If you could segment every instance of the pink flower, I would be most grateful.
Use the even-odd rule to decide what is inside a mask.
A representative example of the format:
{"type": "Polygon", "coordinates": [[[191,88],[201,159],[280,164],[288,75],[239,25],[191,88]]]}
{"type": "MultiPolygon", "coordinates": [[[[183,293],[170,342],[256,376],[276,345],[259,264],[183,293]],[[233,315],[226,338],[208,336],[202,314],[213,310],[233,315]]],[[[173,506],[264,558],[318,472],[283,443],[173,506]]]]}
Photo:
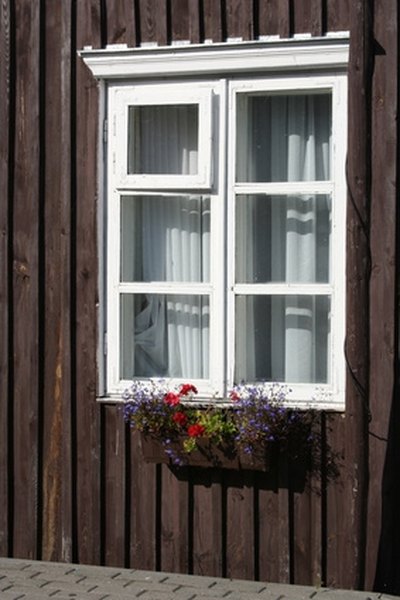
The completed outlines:
{"type": "Polygon", "coordinates": [[[173,392],[168,392],[164,397],[164,402],[170,405],[170,406],[174,406],[180,403],[180,396],[177,394],[173,392]]]}
{"type": "Polygon", "coordinates": [[[188,433],[189,437],[199,437],[204,434],[205,428],[203,425],[199,424],[195,424],[188,427],[188,433]]]}
{"type": "Polygon", "coordinates": [[[182,426],[185,426],[187,421],[187,417],[183,412],[179,412],[179,411],[175,413],[174,414],[172,418],[174,422],[182,426]]]}
{"type": "Polygon", "coordinates": [[[182,396],[184,396],[191,392],[197,394],[198,392],[197,388],[194,385],[190,384],[182,384],[179,394],[182,396]]]}
{"type": "Polygon", "coordinates": [[[240,400],[240,398],[239,394],[235,391],[231,391],[229,395],[231,400],[236,402],[240,400]]]}

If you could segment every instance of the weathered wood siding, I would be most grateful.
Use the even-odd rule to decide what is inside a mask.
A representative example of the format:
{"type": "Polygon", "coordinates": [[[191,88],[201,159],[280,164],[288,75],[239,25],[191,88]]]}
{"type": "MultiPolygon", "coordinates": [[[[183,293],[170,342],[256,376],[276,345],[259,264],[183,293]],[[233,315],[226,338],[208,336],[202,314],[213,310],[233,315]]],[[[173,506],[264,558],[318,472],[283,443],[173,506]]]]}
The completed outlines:
{"type": "Polygon", "coordinates": [[[0,555],[112,565],[299,583],[322,583],[344,587],[368,587],[400,592],[395,557],[400,540],[395,510],[399,500],[398,472],[397,347],[396,304],[398,129],[398,9],[396,0],[62,0],[0,0],[0,555]],[[233,37],[248,40],[270,35],[289,36],[306,33],[317,35],[351,29],[351,60],[349,78],[348,340],[347,353],[349,363],[347,410],[328,421],[321,415],[323,438],[343,456],[340,479],[330,484],[323,464],[320,476],[303,493],[293,488],[289,464],[270,474],[194,470],[181,476],[162,466],[142,463],[135,437],[127,430],[115,406],[96,404],[96,312],[97,308],[96,173],[98,134],[98,88],[75,51],[88,44],[96,48],[120,42],[134,47],[147,42],[221,42],[233,37]]]}

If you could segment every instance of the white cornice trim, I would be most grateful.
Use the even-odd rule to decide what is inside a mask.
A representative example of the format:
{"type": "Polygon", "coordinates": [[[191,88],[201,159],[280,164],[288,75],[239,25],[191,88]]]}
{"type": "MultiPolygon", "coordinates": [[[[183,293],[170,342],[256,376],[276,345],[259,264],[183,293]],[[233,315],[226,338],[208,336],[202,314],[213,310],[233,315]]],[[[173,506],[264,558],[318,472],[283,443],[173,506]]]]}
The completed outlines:
{"type": "Polygon", "coordinates": [[[99,79],[149,78],[178,75],[204,75],[247,72],[290,71],[317,69],[342,70],[347,68],[349,53],[349,34],[344,34],[339,37],[312,37],[305,39],[296,38],[264,41],[211,44],[137,48],[129,49],[124,46],[109,46],[105,49],[84,48],[79,54],[94,76],[99,79]]]}

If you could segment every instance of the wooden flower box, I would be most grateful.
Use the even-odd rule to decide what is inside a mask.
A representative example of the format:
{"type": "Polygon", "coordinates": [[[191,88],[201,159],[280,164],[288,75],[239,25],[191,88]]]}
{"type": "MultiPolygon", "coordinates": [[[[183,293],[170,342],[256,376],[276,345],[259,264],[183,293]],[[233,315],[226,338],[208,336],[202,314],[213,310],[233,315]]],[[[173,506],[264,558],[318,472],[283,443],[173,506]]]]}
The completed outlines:
{"type": "MultiPolygon", "coordinates": [[[[247,454],[241,451],[237,451],[234,447],[221,445],[217,446],[213,444],[206,438],[200,438],[197,442],[198,448],[189,454],[183,452],[182,445],[179,441],[170,445],[171,451],[182,459],[182,466],[202,467],[205,468],[244,469],[263,471],[269,471],[273,457],[276,454],[277,450],[273,445],[266,451],[254,454],[247,454]]],[[[158,440],[148,435],[140,434],[140,446],[143,458],[146,462],[150,463],[173,464],[173,462],[166,452],[162,443],[158,440]]]]}

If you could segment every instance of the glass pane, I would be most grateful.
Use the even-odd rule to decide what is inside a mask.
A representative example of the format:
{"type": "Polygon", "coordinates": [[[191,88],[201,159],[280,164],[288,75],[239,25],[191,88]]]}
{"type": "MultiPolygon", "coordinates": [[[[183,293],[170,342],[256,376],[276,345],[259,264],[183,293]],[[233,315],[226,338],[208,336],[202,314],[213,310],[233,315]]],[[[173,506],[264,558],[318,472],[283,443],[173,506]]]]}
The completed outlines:
{"type": "Polygon", "coordinates": [[[128,116],[128,174],[144,174],[173,175],[196,174],[198,170],[198,104],[180,104],[178,105],[158,105],[130,106],[128,116]]]}
{"type": "Polygon", "coordinates": [[[125,282],[175,281],[190,282],[208,282],[210,266],[210,201],[208,197],[196,196],[122,196],[121,201],[121,280],[125,282]]]}
{"type": "Polygon", "coordinates": [[[277,381],[291,383],[326,383],[330,381],[329,365],[330,361],[329,350],[330,326],[330,296],[256,296],[237,296],[236,303],[235,381],[277,381]]]}
{"type": "Polygon", "coordinates": [[[122,379],[130,379],[134,377],[169,377],[190,379],[209,378],[209,300],[208,296],[147,294],[122,294],[121,301],[120,349],[121,354],[120,367],[120,375],[122,379]]]}
{"type": "Polygon", "coordinates": [[[331,228],[331,198],[326,195],[290,195],[284,196],[242,195],[237,197],[236,208],[236,282],[241,283],[264,283],[268,282],[307,283],[329,283],[330,242],[331,228]]]}
{"type": "Polygon", "coordinates": [[[270,94],[261,92],[252,94],[239,94],[237,109],[237,182],[272,182],[330,180],[331,98],[330,94],[312,93],[270,94]]]}

